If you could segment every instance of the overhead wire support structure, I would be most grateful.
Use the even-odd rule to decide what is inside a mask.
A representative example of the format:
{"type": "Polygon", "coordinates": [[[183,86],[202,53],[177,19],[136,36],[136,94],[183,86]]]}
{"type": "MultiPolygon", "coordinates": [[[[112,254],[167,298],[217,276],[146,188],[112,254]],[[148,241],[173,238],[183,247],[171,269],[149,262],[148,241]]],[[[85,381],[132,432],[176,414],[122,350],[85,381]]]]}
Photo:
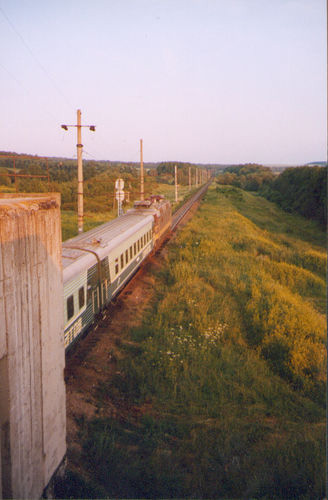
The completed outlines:
{"type": "Polygon", "coordinates": [[[87,127],[91,131],[95,131],[95,125],[81,125],[81,110],[77,109],[77,125],[68,125],[62,124],[61,127],[67,131],[69,127],[77,127],[77,155],[78,177],[78,189],[77,193],[78,197],[78,233],[83,233],[83,219],[84,215],[83,206],[83,177],[82,154],[82,150],[83,146],[82,141],[82,127],[87,127]]]}

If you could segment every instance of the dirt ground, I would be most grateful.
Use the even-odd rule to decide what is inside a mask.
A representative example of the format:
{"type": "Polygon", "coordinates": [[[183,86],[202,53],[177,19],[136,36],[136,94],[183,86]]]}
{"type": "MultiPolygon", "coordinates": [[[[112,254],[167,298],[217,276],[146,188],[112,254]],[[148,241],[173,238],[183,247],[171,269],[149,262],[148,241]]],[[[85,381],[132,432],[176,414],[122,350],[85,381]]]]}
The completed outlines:
{"type": "MultiPolygon", "coordinates": [[[[162,267],[168,248],[164,245],[154,256],[150,257],[117,297],[107,308],[97,324],[84,338],[80,339],[66,358],[65,376],[67,401],[67,449],[68,467],[80,470],[79,463],[80,449],[77,420],[81,418],[89,419],[96,416],[101,417],[125,418],[128,412],[130,419],[134,414],[136,418],[147,409],[129,405],[125,402],[119,402],[111,399],[109,394],[104,407],[98,409],[97,404],[96,389],[100,382],[108,381],[117,371],[117,362],[123,357],[122,343],[132,343],[128,338],[128,330],[141,324],[145,308],[154,295],[155,279],[153,274],[154,270],[162,267]]],[[[200,203],[196,203],[180,223],[178,230],[186,224],[198,208],[200,203]]],[[[175,232],[170,239],[175,239],[175,232]]]]}

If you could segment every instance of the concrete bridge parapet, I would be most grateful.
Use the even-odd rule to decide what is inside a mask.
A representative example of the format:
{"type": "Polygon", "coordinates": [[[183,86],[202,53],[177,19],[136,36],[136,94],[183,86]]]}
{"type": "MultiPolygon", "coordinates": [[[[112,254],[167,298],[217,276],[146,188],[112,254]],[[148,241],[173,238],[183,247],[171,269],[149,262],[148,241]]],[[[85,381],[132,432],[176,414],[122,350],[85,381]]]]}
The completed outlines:
{"type": "Polygon", "coordinates": [[[65,358],[63,330],[60,195],[55,193],[41,194],[0,195],[0,498],[36,499],[41,497],[43,491],[62,462],[66,452],[66,418],[64,372],[65,358]]]}

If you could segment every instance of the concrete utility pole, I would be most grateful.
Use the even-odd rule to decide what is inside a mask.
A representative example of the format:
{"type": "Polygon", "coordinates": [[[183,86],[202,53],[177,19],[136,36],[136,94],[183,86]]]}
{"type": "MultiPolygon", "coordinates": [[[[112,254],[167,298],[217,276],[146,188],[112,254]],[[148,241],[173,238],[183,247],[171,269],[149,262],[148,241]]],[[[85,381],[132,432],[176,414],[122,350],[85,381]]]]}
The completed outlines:
{"type": "Polygon", "coordinates": [[[177,176],[177,167],[175,164],[175,202],[178,202],[178,191],[177,176]]]}
{"type": "Polygon", "coordinates": [[[78,199],[78,231],[79,233],[83,232],[83,218],[84,214],[83,209],[83,175],[82,154],[82,150],[83,146],[82,143],[81,120],[81,110],[77,110],[77,153],[78,175],[78,193],[77,191],[78,199]]]}
{"type": "Polygon", "coordinates": [[[189,167],[189,192],[191,189],[191,167],[189,167]]]}
{"type": "Polygon", "coordinates": [[[78,197],[78,232],[81,233],[83,232],[83,219],[84,215],[83,208],[83,175],[82,154],[82,150],[83,146],[82,141],[82,136],[81,127],[88,127],[91,131],[95,131],[95,125],[81,125],[81,110],[77,109],[77,125],[60,125],[64,130],[68,130],[68,127],[77,127],[77,154],[78,176],[78,189],[77,193],[78,197]]]}
{"type": "Polygon", "coordinates": [[[144,201],[144,177],[143,158],[143,141],[144,140],[140,139],[140,200],[144,201]]]}

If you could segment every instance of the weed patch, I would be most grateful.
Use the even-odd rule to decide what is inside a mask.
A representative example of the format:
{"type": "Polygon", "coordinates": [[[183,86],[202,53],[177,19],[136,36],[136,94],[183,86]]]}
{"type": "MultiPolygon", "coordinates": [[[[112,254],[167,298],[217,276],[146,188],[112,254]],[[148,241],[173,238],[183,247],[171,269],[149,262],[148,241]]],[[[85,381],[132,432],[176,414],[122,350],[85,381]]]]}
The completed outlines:
{"type": "Polygon", "coordinates": [[[320,498],[324,497],[325,425],[325,326],[324,307],[325,239],[315,223],[285,213],[266,200],[233,187],[211,188],[194,218],[177,236],[169,248],[169,257],[162,270],[155,275],[157,292],[141,326],[131,330],[131,338],[137,345],[119,362],[117,375],[98,387],[100,400],[127,401],[131,404],[148,405],[139,418],[119,420],[101,419],[80,422],[83,461],[97,487],[110,497],[129,498],[320,498]]]}

